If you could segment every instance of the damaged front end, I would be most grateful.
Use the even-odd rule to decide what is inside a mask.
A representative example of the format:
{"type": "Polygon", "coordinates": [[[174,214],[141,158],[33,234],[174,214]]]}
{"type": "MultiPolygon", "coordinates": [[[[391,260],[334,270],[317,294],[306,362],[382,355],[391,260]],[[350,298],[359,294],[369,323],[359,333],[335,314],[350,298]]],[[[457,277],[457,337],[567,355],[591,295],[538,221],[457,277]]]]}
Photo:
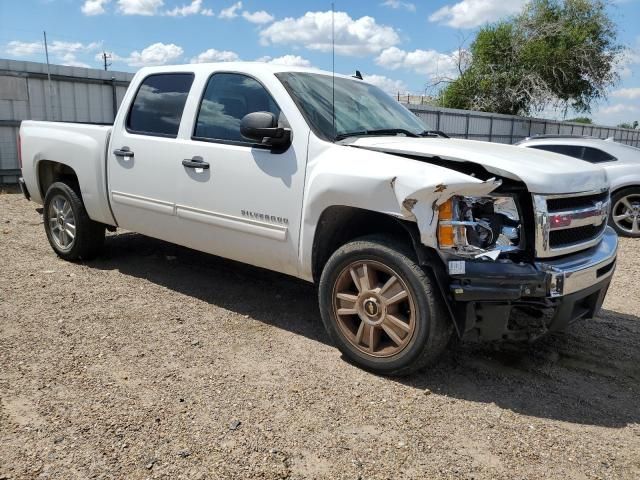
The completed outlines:
{"type": "Polygon", "coordinates": [[[497,259],[501,253],[520,250],[523,245],[521,216],[514,197],[494,195],[490,196],[469,196],[455,195],[439,206],[439,217],[437,235],[439,249],[463,257],[497,259]]]}
{"type": "Polygon", "coordinates": [[[524,215],[518,202],[519,193],[526,192],[526,188],[511,184],[511,190],[502,188],[504,180],[493,178],[482,181],[472,178],[472,182],[452,185],[440,184],[436,186],[413,191],[408,194],[401,187],[397,178],[392,179],[391,183],[406,218],[416,221],[420,234],[422,244],[435,249],[443,255],[471,259],[485,258],[495,261],[502,253],[524,252],[526,246],[524,238],[524,215]]]}
{"type": "Polygon", "coordinates": [[[449,233],[458,239],[458,244],[451,244],[450,249],[456,249],[460,246],[460,253],[472,252],[477,254],[484,250],[480,245],[469,244],[469,239],[478,239],[486,235],[482,231],[487,224],[486,219],[481,219],[479,224],[472,215],[472,210],[463,208],[465,201],[469,206],[474,202],[470,199],[491,199],[487,196],[501,185],[503,181],[493,178],[483,181],[471,178],[469,183],[448,184],[439,184],[434,187],[416,188],[410,183],[394,177],[391,184],[403,214],[407,218],[416,221],[420,233],[421,241],[424,245],[435,248],[440,248],[440,232],[449,233]],[[466,236],[467,226],[471,234],[466,236]]]}
{"type": "Polygon", "coordinates": [[[531,195],[524,184],[508,179],[495,177],[482,180],[470,177],[469,183],[408,190],[406,184],[395,178],[391,183],[405,218],[415,221],[419,229],[421,243],[436,255],[425,255],[423,264],[432,268],[460,336],[468,341],[533,341],[550,332],[564,330],[568,324],[578,319],[593,317],[602,305],[615,265],[616,237],[607,233],[602,243],[580,254],[550,262],[538,262],[535,249],[534,210],[531,195]],[[579,275],[590,281],[577,282],[579,275]],[[574,284],[566,289],[567,282],[574,284]]]}

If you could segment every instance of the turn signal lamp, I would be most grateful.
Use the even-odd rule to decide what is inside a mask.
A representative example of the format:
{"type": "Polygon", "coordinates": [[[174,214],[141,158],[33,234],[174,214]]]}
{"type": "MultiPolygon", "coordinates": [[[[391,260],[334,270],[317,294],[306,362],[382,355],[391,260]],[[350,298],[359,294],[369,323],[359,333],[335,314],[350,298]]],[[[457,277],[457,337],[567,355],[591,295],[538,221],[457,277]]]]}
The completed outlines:
{"type": "Polygon", "coordinates": [[[453,220],[453,211],[454,209],[452,197],[439,207],[439,215],[438,238],[440,247],[445,247],[452,248],[455,246],[454,229],[453,225],[444,223],[442,221],[449,222],[453,220]]]}

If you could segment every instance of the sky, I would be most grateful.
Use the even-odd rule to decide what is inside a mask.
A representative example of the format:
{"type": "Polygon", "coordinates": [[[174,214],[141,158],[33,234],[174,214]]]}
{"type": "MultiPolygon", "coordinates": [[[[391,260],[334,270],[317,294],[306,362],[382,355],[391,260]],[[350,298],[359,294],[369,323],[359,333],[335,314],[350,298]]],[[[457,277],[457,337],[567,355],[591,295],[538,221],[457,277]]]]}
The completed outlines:
{"type": "MultiPolygon", "coordinates": [[[[230,0],[0,0],[0,58],[45,62],[42,31],[47,31],[50,61],[57,64],[101,68],[103,51],[109,53],[109,69],[134,72],[142,66],[199,62],[255,60],[331,70],[331,1],[230,0]]],[[[455,52],[470,41],[481,26],[519,12],[527,0],[441,0],[419,1],[383,0],[336,0],[334,9],[335,47],[335,68],[337,72],[351,74],[360,69],[367,80],[394,94],[398,92],[418,94],[434,93],[433,83],[455,77],[455,52]]],[[[610,14],[619,27],[619,41],[627,47],[618,67],[621,80],[610,92],[608,99],[594,106],[591,116],[598,123],[609,125],[640,119],[640,0],[614,0],[610,14]]],[[[558,118],[559,113],[545,112],[546,116],[558,118]]]]}

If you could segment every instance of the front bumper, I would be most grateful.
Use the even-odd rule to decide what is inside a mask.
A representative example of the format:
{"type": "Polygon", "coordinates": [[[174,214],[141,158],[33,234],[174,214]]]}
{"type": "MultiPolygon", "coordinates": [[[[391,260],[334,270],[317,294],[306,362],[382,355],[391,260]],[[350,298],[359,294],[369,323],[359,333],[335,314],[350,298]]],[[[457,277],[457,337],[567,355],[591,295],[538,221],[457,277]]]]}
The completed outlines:
{"type": "Polygon", "coordinates": [[[596,315],[603,302],[615,268],[618,239],[614,230],[607,227],[600,243],[584,251],[556,259],[537,262],[533,264],[517,264],[510,261],[465,261],[463,266],[449,264],[450,278],[450,292],[459,329],[465,339],[480,341],[509,340],[534,340],[547,332],[564,330],[568,324],[582,318],[590,318],[596,315]]]}

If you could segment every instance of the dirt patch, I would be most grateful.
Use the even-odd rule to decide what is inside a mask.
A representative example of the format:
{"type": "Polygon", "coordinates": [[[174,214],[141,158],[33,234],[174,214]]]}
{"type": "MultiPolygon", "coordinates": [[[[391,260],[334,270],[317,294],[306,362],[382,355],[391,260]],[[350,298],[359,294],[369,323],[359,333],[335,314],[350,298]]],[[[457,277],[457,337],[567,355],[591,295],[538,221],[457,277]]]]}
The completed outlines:
{"type": "Polygon", "coordinates": [[[617,273],[603,311],[597,319],[578,323],[565,336],[553,337],[518,354],[467,346],[450,353],[437,368],[403,379],[380,378],[352,366],[330,344],[322,328],[313,286],[284,276],[234,263],[131,233],[109,235],[103,256],[92,262],[77,265],[59,260],[48,246],[35,205],[15,194],[0,195],[0,469],[0,479],[55,478],[240,478],[364,478],[462,478],[467,479],[640,478],[640,355],[639,242],[622,239],[617,273]]]}

